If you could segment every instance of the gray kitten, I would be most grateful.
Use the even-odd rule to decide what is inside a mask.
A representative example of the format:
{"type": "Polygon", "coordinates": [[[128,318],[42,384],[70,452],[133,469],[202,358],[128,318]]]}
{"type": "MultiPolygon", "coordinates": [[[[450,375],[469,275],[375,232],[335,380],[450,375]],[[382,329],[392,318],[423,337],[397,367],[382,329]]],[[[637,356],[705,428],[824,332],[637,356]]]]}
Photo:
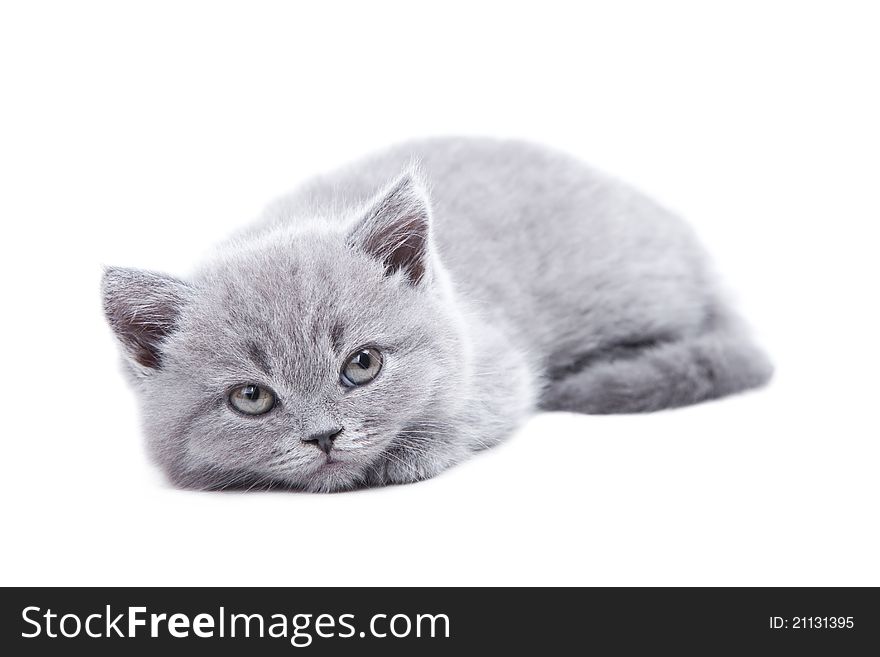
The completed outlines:
{"type": "Polygon", "coordinates": [[[689,227],[644,196],[564,155],[526,143],[477,139],[443,139],[408,143],[315,180],[271,205],[258,225],[231,239],[188,281],[146,271],[108,267],[103,278],[104,311],[119,340],[140,401],[150,450],[174,483],[185,487],[278,486],[321,491],[422,480],[503,439],[537,409],[598,413],[635,413],[691,404],[759,386],[769,379],[772,367],[725,304],[689,227]]]}

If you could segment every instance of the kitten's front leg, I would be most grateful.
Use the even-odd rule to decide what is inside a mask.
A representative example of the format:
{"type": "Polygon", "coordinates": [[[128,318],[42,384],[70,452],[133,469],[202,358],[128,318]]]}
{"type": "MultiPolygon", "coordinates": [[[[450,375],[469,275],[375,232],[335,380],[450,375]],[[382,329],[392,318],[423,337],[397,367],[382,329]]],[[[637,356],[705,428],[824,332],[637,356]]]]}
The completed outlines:
{"type": "Polygon", "coordinates": [[[452,425],[443,430],[413,426],[401,432],[390,447],[382,453],[377,461],[367,472],[367,484],[371,486],[410,483],[430,478],[466,458],[469,453],[462,435],[452,425]]]}
{"type": "Polygon", "coordinates": [[[437,419],[441,414],[432,414],[433,419],[422,424],[415,424],[400,433],[368,474],[368,485],[411,483],[432,477],[467,458],[474,452],[495,446],[515,431],[532,413],[536,407],[537,389],[532,376],[523,359],[521,369],[516,370],[501,383],[480,386],[454,416],[441,421],[437,419]]]}

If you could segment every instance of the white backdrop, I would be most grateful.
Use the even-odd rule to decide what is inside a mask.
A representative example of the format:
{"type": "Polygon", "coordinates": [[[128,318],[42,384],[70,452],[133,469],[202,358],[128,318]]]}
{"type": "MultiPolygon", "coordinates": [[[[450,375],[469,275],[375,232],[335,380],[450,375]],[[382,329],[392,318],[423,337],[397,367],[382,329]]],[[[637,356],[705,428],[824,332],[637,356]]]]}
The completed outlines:
{"type": "Polygon", "coordinates": [[[150,2],[4,3],[0,12],[0,182],[3,398],[1,584],[137,584],[328,585],[333,584],[880,585],[878,521],[878,257],[880,118],[878,17],[867,3],[569,3],[390,3],[150,2]],[[403,138],[447,134],[482,134],[530,138],[562,148],[641,187],[694,223],[778,367],[768,390],[695,407],[645,416],[592,417],[560,414],[538,416],[508,442],[425,484],[335,495],[182,492],[169,487],[143,454],[136,407],[118,368],[116,347],[101,315],[98,288],[102,264],[140,266],[184,275],[209,248],[302,178],[403,138]]]}

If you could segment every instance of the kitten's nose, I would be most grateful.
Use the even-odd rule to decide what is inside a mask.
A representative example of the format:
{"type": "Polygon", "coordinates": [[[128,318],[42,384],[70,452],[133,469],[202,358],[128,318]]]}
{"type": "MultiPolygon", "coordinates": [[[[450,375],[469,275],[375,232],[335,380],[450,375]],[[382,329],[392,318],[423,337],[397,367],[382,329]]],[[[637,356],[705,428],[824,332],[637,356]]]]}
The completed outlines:
{"type": "Polygon", "coordinates": [[[304,443],[313,444],[323,451],[325,454],[329,454],[332,448],[335,438],[342,432],[342,428],[336,428],[328,430],[317,432],[302,440],[304,443]]]}

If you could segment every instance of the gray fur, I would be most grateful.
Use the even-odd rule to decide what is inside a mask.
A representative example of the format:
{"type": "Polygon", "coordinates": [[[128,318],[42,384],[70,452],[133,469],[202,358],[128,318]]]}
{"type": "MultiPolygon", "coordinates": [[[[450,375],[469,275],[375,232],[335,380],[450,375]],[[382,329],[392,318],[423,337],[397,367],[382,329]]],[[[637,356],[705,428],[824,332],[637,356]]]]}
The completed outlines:
{"type": "Polygon", "coordinates": [[[206,488],[271,484],[322,492],[424,479],[503,439],[536,409],[605,413],[650,411],[689,404],[756,387],[769,380],[772,368],[723,301],[700,248],[684,223],[642,195],[564,155],[525,143],[474,139],[445,139],[408,143],[308,183],[270,206],[259,223],[230,240],[188,281],[116,267],[106,270],[103,286],[107,318],[119,338],[140,400],[149,447],[160,465],[180,486],[206,488]],[[338,375],[347,355],[363,345],[377,346],[386,358],[380,374],[368,385],[346,389],[338,375]],[[277,393],[278,405],[264,416],[245,417],[227,407],[226,391],[245,382],[266,385],[277,393]],[[343,427],[329,455],[301,440],[332,427],[343,427]]]}

